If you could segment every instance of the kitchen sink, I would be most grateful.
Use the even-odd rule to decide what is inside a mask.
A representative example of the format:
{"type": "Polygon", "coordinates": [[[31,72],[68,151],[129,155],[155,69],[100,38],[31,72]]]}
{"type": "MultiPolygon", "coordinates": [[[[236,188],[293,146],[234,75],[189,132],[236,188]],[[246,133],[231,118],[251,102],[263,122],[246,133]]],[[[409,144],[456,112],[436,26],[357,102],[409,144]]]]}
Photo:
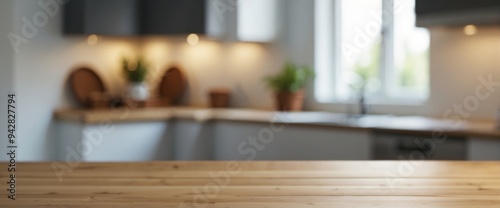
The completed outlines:
{"type": "Polygon", "coordinates": [[[349,126],[366,127],[372,127],[378,124],[387,122],[396,116],[388,115],[375,115],[367,114],[369,115],[354,114],[328,113],[304,112],[301,113],[287,113],[287,118],[290,123],[298,123],[321,124],[325,124],[349,126]]]}

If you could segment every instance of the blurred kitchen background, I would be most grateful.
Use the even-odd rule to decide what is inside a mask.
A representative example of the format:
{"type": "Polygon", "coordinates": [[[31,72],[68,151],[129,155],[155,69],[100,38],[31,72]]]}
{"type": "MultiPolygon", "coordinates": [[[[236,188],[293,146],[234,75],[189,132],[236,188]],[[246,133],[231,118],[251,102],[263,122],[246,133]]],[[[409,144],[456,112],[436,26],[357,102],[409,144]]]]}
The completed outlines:
{"type": "MultiPolygon", "coordinates": [[[[77,160],[89,161],[210,160],[397,160],[402,159],[457,160],[500,160],[500,131],[496,129],[500,104],[500,2],[496,0],[184,0],[22,0],[1,0],[0,5],[0,75],[1,108],[5,110],[7,93],[17,93],[19,161],[77,160]],[[138,59],[148,66],[143,86],[147,93],[137,88],[136,97],[132,93],[130,78],[124,70],[136,71],[138,59]],[[90,91],[92,82],[97,82],[99,95],[90,91]],[[87,69],[82,78],[73,78],[78,70],[87,69]],[[280,98],[285,111],[276,111],[280,98]],[[291,79],[284,78],[288,68],[291,79]],[[276,96],[276,92],[284,92],[283,97],[276,96]],[[134,64],[124,65],[124,59],[134,64]],[[304,75],[314,71],[315,76],[304,75]]],[[[2,112],[2,129],[6,126],[6,115],[2,112]]],[[[2,149],[8,141],[1,140],[2,149]]]]}

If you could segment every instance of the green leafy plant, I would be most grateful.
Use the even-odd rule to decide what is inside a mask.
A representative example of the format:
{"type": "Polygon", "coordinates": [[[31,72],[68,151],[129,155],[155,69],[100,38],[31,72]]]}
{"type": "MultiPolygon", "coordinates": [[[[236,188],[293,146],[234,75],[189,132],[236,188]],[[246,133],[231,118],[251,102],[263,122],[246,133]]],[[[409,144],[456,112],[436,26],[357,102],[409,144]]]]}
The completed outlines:
{"type": "Polygon", "coordinates": [[[265,80],[270,88],[276,91],[281,92],[295,92],[301,89],[303,89],[309,78],[314,77],[314,72],[309,67],[305,66],[301,67],[297,67],[296,65],[291,63],[287,63],[284,67],[281,73],[273,76],[267,77],[265,80]]]}
{"type": "Polygon", "coordinates": [[[143,61],[142,58],[138,58],[137,61],[131,61],[125,58],[123,58],[122,65],[123,70],[126,77],[129,82],[144,82],[147,76],[148,72],[148,64],[143,61]]]}

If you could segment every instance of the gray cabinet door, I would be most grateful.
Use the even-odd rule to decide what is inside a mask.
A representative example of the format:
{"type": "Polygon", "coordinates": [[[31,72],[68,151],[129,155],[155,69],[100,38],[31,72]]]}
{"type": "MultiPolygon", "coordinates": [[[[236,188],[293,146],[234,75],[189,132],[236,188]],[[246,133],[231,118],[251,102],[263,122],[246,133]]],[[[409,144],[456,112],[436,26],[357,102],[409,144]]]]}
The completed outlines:
{"type": "Polygon", "coordinates": [[[467,159],[470,160],[500,160],[500,140],[496,138],[469,138],[468,140],[467,155],[467,159]]]}
{"type": "Polygon", "coordinates": [[[138,2],[135,0],[72,0],[67,3],[64,8],[64,34],[88,34],[111,35],[135,35],[138,31],[138,21],[139,19],[137,14],[138,2]]]}

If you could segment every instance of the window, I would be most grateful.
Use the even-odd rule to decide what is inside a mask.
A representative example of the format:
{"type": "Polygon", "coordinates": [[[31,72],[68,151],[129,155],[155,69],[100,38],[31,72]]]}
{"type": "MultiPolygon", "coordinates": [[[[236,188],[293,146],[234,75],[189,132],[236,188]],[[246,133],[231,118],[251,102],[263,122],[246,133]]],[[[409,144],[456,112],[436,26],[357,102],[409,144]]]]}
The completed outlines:
{"type": "Polygon", "coordinates": [[[415,5],[415,0],[316,0],[315,51],[317,76],[315,84],[315,96],[319,102],[348,102],[358,98],[362,92],[373,102],[423,100],[428,97],[429,83],[429,53],[430,35],[426,29],[415,27],[416,16],[414,11],[415,5]]]}

